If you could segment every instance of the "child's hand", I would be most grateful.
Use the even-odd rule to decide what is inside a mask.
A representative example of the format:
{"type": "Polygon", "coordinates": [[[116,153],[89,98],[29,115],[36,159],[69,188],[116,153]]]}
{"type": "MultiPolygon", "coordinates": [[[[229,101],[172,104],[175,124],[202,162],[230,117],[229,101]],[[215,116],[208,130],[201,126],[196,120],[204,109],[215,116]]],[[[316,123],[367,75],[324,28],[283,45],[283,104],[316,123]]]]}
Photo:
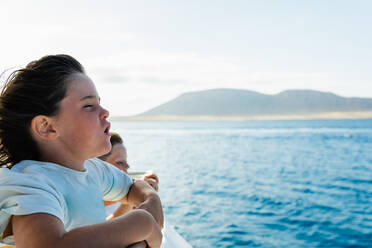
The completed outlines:
{"type": "Polygon", "coordinates": [[[158,184],[154,179],[150,178],[144,178],[146,179],[142,179],[147,183],[157,192],[158,192],[158,184]]]}
{"type": "Polygon", "coordinates": [[[157,183],[159,183],[159,179],[157,175],[153,172],[151,171],[149,171],[145,173],[143,177],[143,180],[147,179],[145,178],[150,178],[154,179],[157,183]]]}
{"type": "Polygon", "coordinates": [[[127,203],[138,207],[136,208],[145,210],[152,215],[158,224],[160,228],[163,228],[164,220],[163,212],[162,208],[161,201],[157,193],[151,187],[149,184],[142,180],[136,180],[131,187],[128,193],[121,201],[123,203],[127,203]]]}
{"type": "Polygon", "coordinates": [[[155,173],[151,172],[147,172],[141,179],[148,183],[157,193],[158,191],[158,185],[159,181],[158,177],[155,173]]]}

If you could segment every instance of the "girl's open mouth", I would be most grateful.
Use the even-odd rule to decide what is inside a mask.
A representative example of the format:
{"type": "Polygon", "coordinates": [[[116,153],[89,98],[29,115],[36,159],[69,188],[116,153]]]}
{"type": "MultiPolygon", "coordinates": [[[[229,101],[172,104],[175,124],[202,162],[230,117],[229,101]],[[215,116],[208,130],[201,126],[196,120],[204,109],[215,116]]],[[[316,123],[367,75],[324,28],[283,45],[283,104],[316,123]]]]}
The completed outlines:
{"type": "Polygon", "coordinates": [[[107,127],[104,131],[104,132],[106,135],[110,135],[110,131],[109,133],[110,127],[110,122],[107,127]]]}

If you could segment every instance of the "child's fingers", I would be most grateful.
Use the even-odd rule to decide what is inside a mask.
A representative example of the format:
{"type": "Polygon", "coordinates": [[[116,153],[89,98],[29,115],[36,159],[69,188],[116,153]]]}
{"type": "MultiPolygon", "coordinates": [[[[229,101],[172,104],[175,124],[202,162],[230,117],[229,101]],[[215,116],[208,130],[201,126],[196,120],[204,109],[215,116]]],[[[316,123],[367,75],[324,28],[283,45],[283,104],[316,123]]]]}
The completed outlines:
{"type": "Polygon", "coordinates": [[[148,178],[152,178],[153,179],[158,183],[159,183],[159,179],[157,175],[155,173],[151,172],[147,172],[144,176],[144,179],[148,178]]]}
{"type": "Polygon", "coordinates": [[[150,178],[146,178],[145,180],[157,193],[158,191],[158,184],[154,179],[150,178]]]}

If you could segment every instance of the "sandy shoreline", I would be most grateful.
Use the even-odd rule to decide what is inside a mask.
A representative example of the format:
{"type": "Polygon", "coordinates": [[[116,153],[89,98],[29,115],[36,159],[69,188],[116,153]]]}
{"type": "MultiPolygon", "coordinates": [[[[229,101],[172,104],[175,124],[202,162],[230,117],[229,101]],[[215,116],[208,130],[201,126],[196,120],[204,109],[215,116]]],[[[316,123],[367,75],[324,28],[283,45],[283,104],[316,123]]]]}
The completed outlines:
{"type": "Polygon", "coordinates": [[[184,116],[167,115],[151,116],[114,116],[110,117],[111,120],[116,121],[236,121],[259,120],[325,120],[348,119],[372,119],[372,111],[362,111],[360,112],[332,112],[311,114],[295,115],[266,115],[244,116],[212,116],[206,115],[184,116]]]}

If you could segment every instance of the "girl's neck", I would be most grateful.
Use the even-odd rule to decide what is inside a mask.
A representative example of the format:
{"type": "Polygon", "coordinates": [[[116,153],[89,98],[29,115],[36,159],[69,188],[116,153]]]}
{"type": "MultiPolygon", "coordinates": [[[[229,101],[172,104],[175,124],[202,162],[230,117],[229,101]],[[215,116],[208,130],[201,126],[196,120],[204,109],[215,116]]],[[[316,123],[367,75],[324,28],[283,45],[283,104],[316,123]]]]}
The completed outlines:
{"type": "Polygon", "coordinates": [[[40,157],[40,161],[49,162],[55,163],[68,168],[79,171],[85,171],[84,163],[87,157],[82,155],[82,153],[77,152],[72,149],[68,149],[65,144],[57,140],[52,141],[42,141],[38,143],[38,147],[41,155],[40,157]]]}
{"type": "Polygon", "coordinates": [[[79,171],[85,171],[85,169],[84,165],[85,159],[77,159],[72,156],[69,154],[63,154],[56,152],[50,153],[46,151],[45,151],[41,154],[43,154],[40,158],[41,161],[55,163],[68,168],[79,171]]]}

